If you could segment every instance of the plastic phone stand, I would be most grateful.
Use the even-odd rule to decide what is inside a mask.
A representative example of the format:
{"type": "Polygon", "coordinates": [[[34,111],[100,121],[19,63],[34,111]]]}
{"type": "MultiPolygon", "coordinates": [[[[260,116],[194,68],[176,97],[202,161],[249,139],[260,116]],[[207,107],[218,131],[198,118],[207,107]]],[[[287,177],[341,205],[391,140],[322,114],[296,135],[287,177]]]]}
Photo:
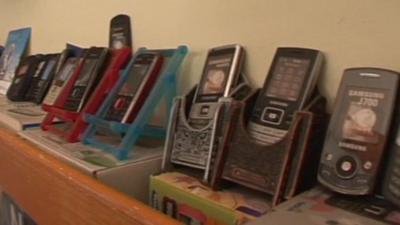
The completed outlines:
{"type": "Polygon", "coordinates": [[[166,98],[168,110],[172,105],[173,98],[176,96],[177,81],[177,77],[180,66],[188,51],[187,46],[179,46],[175,49],[150,50],[143,48],[138,50],[130,62],[115,86],[95,115],[86,114],[86,121],[90,124],[83,137],[83,143],[101,149],[114,155],[121,160],[127,159],[129,153],[138,140],[142,135],[152,137],[161,138],[165,137],[165,129],[163,128],[149,126],[147,125],[164,96],[165,100],[166,98]],[[146,51],[151,52],[156,52],[162,55],[165,59],[162,71],[145,102],[132,123],[121,123],[112,121],[108,121],[104,119],[109,108],[112,107],[112,101],[127,80],[135,60],[136,56],[146,51]],[[100,130],[107,130],[118,136],[122,137],[120,143],[115,144],[111,144],[106,141],[96,138],[96,133],[100,130]]]}
{"type": "MultiPolygon", "coordinates": [[[[100,82],[84,108],[81,112],[76,112],[65,110],[64,106],[70,93],[73,89],[73,86],[80,73],[80,68],[74,74],[68,82],[66,86],[63,90],[60,97],[58,97],[54,105],[52,106],[43,105],[43,109],[48,112],[48,113],[42,123],[42,129],[56,134],[64,138],[69,142],[76,142],[80,141],[82,135],[88,125],[84,118],[84,114],[94,114],[99,108],[104,100],[110,92],[120,76],[120,72],[127,64],[131,56],[131,48],[124,48],[126,49],[112,50],[110,62],[105,71],[105,75],[100,82]],[[60,129],[55,122],[57,120],[63,122],[71,123],[71,127],[68,129],[60,129]]],[[[82,63],[78,66],[82,67],[82,63]]]]}
{"type": "Polygon", "coordinates": [[[222,180],[228,180],[246,187],[272,195],[272,206],[276,205],[284,199],[290,198],[300,191],[310,187],[315,184],[319,159],[322,147],[322,142],[327,121],[327,115],[325,111],[326,100],[318,94],[316,94],[305,109],[296,113],[292,124],[287,133],[281,141],[271,145],[262,145],[253,141],[249,135],[246,127],[247,121],[245,121],[249,116],[254,105],[257,96],[257,92],[245,102],[237,102],[237,104],[232,104],[231,110],[233,110],[229,134],[229,139],[223,149],[218,155],[216,160],[217,168],[212,175],[211,186],[214,188],[220,188],[222,180]]]}

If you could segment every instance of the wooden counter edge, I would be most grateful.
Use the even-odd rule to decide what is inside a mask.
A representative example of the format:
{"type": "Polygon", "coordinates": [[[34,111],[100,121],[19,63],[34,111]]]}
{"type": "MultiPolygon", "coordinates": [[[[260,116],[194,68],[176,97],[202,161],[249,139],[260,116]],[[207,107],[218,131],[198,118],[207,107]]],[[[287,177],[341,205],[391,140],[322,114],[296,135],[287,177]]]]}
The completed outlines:
{"type": "Polygon", "coordinates": [[[104,185],[43,151],[33,144],[23,139],[13,132],[5,128],[0,128],[0,185],[5,192],[12,196],[17,203],[40,225],[52,225],[77,224],[88,225],[95,224],[126,225],[142,224],[151,225],[174,225],[180,223],[152,209],[148,206],[113,189],[104,185]]]}

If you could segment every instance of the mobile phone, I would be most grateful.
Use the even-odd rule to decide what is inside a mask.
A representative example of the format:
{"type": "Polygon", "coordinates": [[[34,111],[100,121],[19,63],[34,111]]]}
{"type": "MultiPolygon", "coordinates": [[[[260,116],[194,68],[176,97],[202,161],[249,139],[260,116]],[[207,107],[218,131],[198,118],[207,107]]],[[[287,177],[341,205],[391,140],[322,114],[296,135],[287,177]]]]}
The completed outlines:
{"type": "Polygon", "coordinates": [[[43,59],[40,63],[36,72],[33,76],[28,90],[25,97],[27,101],[30,101],[39,104],[42,102],[44,96],[48,89],[49,83],[54,75],[57,59],[59,55],[57,54],[49,54],[43,56],[43,59]]]}
{"type": "MultiPolygon", "coordinates": [[[[385,198],[389,201],[393,203],[398,207],[400,207],[400,127],[397,120],[396,126],[397,132],[396,130],[395,136],[390,144],[390,146],[388,149],[388,163],[386,166],[384,176],[384,180],[382,188],[382,193],[385,198]]],[[[397,102],[400,100],[398,98],[397,102]]]]}
{"type": "Polygon", "coordinates": [[[43,66],[43,55],[31,55],[33,56],[28,56],[22,59],[16,71],[16,73],[13,79],[10,87],[7,92],[7,97],[12,101],[26,101],[25,96],[31,84],[33,77],[37,75],[40,71],[43,66]]]}
{"type": "Polygon", "coordinates": [[[126,15],[121,14],[112,18],[110,22],[110,31],[109,44],[109,48],[114,49],[120,49],[125,48],[127,47],[132,48],[132,44],[131,29],[130,17],[126,15]]]}
{"type": "Polygon", "coordinates": [[[163,62],[162,56],[158,53],[146,52],[147,53],[142,53],[135,57],[127,79],[113,99],[109,109],[106,113],[105,119],[111,121],[115,121],[123,123],[128,123],[132,121],[137,113],[140,109],[151,90],[151,89],[159,76],[163,62]]]}
{"type": "Polygon", "coordinates": [[[69,57],[65,62],[64,64],[53,80],[48,92],[43,102],[43,105],[49,105],[49,106],[53,105],[61,92],[67,81],[72,75],[77,68],[78,65],[80,61],[80,58],[74,57],[69,57]]]}
{"type": "Polygon", "coordinates": [[[323,56],[321,52],[313,49],[299,48],[278,48],[276,52],[265,82],[261,91],[257,98],[249,120],[247,128],[249,135],[254,142],[264,145],[270,145],[278,142],[286,135],[293,121],[296,112],[304,108],[307,104],[315,90],[317,81],[323,64],[323,56]]]}
{"type": "Polygon", "coordinates": [[[397,72],[375,68],[352,68],[344,71],[341,83],[337,94],[333,113],[328,128],[322,152],[318,173],[318,179],[320,183],[334,191],[344,194],[359,195],[371,194],[374,190],[377,173],[380,169],[381,161],[386,144],[391,124],[398,89],[399,75],[397,72]]]}
{"type": "Polygon", "coordinates": [[[101,79],[103,74],[103,70],[107,61],[109,53],[107,48],[91,47],[86,53],[84,57],[83,65],[78,78],[74,83],[73,87],[71,92],[67,98],[64,108],[69,111],[80,112],[83,108],[101,79]]]}
{"type": "Polygon", "coordinates": [[[203,70],[200,83],[197,88],[189,115],[189,122],[193,125],[200,123],[203,124],[212,119],[214,116],[217,106],[218,99],[222,97],[228,97],[232,90],[238,83],[244,60],[244,49],[239,45],[226,45],[214,48],[213,48],[208,51],[207,58],[203,70]]]}

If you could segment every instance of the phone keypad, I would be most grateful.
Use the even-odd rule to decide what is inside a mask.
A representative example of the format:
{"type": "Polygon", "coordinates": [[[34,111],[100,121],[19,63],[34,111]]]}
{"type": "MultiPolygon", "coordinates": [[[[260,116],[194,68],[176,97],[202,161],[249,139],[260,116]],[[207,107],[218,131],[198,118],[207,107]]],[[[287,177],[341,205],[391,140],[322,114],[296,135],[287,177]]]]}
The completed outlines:
{"type": "Polygon", "coordinates": [[[248,130],[249,134],[255,142],[265,145],[265,144],[269,145],[274,144],[280,141],[287,134],[287,130],[284,130],[260,125],[253,122],[249,122],[248,126],[248,130]]]}
{"type": "Polygon", "coordinates": [[[121,122],[128,109],[129,106],[132,99],[132,97],[130,96],[118,96],[111,106],[111,108],[106,115],[106,120],[121,122]]]}

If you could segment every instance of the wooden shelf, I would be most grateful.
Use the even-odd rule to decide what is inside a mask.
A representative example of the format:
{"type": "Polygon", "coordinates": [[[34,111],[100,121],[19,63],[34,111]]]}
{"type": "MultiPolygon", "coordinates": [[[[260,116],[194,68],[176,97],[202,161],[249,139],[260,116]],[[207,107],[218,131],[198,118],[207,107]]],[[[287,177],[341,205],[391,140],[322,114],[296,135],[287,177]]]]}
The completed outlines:
{"type": "Polygon", "coordinates": [[[100,183],[91,177],[87,176],[65,163],[53,157],[9,130],[4,128],[0,128],[0,188],[7,193],[40,225],[134,225],[138,224],[155,225],[175,225],[180,223],[152,209],[144,204],[100,183]]]}

